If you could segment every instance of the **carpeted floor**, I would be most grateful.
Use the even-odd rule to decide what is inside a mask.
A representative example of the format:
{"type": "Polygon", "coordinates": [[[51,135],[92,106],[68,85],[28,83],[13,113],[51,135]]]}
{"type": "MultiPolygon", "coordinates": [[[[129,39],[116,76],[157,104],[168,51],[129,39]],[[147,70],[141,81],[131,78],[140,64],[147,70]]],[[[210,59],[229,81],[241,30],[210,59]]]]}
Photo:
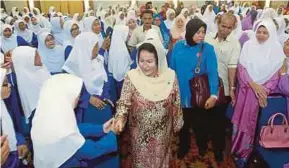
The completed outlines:
{"type": "MultiPolygon", "coordinates": [[[[215,161],[213,152],[212,151],[211,144],[209,144],[209,147],[208,152],[203,159],[198,154],[198,148],[195,142],[195,139],[193,135],[192,134],[191,141],[191,148],[189,153],[181,160],[177,160],[177,167],[180,168],[235,168],[234,162],[230,156],[230,141],[229,137],[228,140],[226,142],[226,149],[224,152],[224,162],[220,164],[219,164],[215,161]]],[[[178,138],[176,137],[174,138],[173,147],[173,153],[176,157],[178,146],[178,138]]]]}

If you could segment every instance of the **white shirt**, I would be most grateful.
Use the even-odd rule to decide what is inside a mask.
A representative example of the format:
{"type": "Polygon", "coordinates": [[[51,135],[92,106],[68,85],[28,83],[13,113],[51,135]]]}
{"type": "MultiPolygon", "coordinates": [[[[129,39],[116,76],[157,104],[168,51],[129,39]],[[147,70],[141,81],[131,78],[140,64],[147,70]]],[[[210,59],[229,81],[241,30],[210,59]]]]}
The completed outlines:
{"type": "Polygon", "coordinates": [[[220,42],[217,37],[217,33],[211,33],[206,35],[205,40],[207,42],[214,46],[215,52],[217,56],[218,64],[218,71],[219,75],[222,79],[224,84],[225,95],[229,97],[229,88],[228,69],[231,68],[237,68],[237,66],[239,59],[241,48],[239,41],[230,34],[226,39],[226,40],[220,42]]]}

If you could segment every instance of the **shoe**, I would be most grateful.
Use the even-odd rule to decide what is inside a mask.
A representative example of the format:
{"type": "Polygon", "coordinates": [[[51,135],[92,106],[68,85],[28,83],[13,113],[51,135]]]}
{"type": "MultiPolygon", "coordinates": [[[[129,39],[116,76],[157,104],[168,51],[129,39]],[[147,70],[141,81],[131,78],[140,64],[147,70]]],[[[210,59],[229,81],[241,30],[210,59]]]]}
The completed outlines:
{"type": "Polygon", "coordinates": [[[219,163],[224,161],[223,156],[223,152],[221,151],[216,151],[215,153],[214,151],[214,156],[216,161],[219,163]]]}

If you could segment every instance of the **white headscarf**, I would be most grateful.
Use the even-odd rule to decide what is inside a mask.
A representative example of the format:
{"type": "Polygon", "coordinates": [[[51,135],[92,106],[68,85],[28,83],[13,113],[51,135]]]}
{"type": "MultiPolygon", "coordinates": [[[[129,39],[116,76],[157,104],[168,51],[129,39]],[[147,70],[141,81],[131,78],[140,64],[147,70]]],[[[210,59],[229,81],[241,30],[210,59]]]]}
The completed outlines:
{"type": "Polygon", "coordinates": [[[101,95],[102,93],[104,84],[107,80],[107,76],[106,72],[104,68],[104,60],[103,56],[99,55],[94,59],[92,61],[92,51],[95,45],[95,44],[99,42],[99,38],[98,37],[95,33],[89,32],[84,32],[86,33],[82,33],[76,37],[74,46],[70,54],[63,67],[64,70],[69,73],[74,74],[83,79],[86,87],[88,91],[91,95],[101,95]]]}
{"type": "Polygon", "coordinates": [[[34,65],[35,55],[36,49],[31,47],[25,46],[20,46],[13,50],[12,55],[13,62],[15,71],[17,77],[17,81],[19,93],[21,99],[21,103],[24,111],[25,117],[27,124],[29,121],[29,117],[31,116],[32,112],[36,108],[39,97],[40,90],[44,82],[51,76],[47,69],[44,65],[40,66],[36,66],[34,65]]]}
{"type": "MultiPolygon", "coordinates": [[[[161,40],[161,37],[160,36],[155,29],[149,29],[146,33],[145,37],[145,41],[150,40],[154,40],[155,43],[158,43],[158,46],[162,46],[162,47],[164,51],[166,55],[168,51],[168,50],[164,48],[164,46],[161,40]]],[[[141,43],[136,46],[138,47],[142,44],[144,43],[141,43]]]]}
{"type": "Polygon", "coordinates": [[[260,44],[255,36],[245,43],[241,52],[240,59],[240,64],[245,67],[249,75],[253,81],[259,84],[263,84],[267,82],[282,66],[285,56],[281,45],[277,40],[277,35],[275,26],[272,21],[267,20],[261,22],[258,26],[257,31],[260,26],[265,26],[269,33],[269,37],[264,43],[260,44]]]}
{"type": "Polygon", "coordinates": [[[24,7],[24,9],[26,9],[27,12],[24,12],[24,10],[23,11],[25,15],[29,15],[30,13],[30,11],[28,7],[24,7]]]}
{"type": "Polygon", "coordinates": [[[264,9],[259,19],[261,20],[272,19],[277,17],[277,14],[275,10],[271,8],[267,8],[265,9],[264,9]]]}
{"type": "Polygon", "coordinates": [[[16,26],[14,26],[15,28],[15,34],[17,34],[17,35],[22,37],[23,39],[29,43],[33,42],[32,41],[33,36],[33,32],[30,30],[26,28],[25,29],[24,31],[20,30],[19,25],[20,23],[24,23],[25,26],[27,24],[22,20],[17,20],[14,25],[16,26]]]}
{"type": "Polygon", "coordinates": [[[71,29],[74,24],[78,25],[77,23],[71,20],[65,22],[63,27],[65,35],[64,38],[63,47],[66,48],[68,46],[73,46],[74,44],[75,39],[71,34],[71,29]]]}
{"type": "Polygon", "coordinates": [[[16,16],[18,17],[19,13],[20,12],[15,10],[19,8],[15,7],[12,7],[12,15],[13,17],[16,16]]]}
{"type": "Polygon", "coordinates": [[[53,18],[56,13],[55,8],[54,6],[50,6],[49,9],[50,18],[53,18]]]}
{"type": "Polygon", "coordinates": [[[207,32],[216,33],[217,29],[216,31],[216,28],[217,27],[215,21],[216,15],[214,11],[212,10],[210,13],[209,8],[209,7],[213,5],[208,5],[203,15],[203,20],[207,25],[207,32]]]}
{"type": "Polygon", "coordinates": [[[17,36],[16,35],[12,33],[10,37],[8,38],[6,38],[3,34],[5,29],[10,29],[11,31],[12,32],[13,32],[12,27],[10,25],[6,24],[4,24],[1,31],[1,48],[5,54],[7,52],[10,50],[12,50],[18,46],[17,40],[17,36]]]}
{"type": "Polygon", "coordinates": [[[9,16],[8,15],[5,19],[5,23],[11,25],[12,27],[11,22],[13,19],[13,17],[9,16]]]}
{"type": "Polygon", "coordinates": [[[166,20],[164,22],[167,28],[170,29],[171,29],[175,21],[176,20],[170,20],[170,16],[172,13],[176,13],[175,12],[173,9],[169,8],[166,12],[166,20]]]}
{"type": "Polygon", "coordinates": [[[60,17],[54,17],[50,19],[51,24],[52,28],[51,31],[54,36],[56,40],[59,45],[62,45],[64,40],[64,32],[62,27],[61,26],[60,22],[62,18],[60,17]]]}
{"type": "Polygon", "coordinates": [[[3,19],[7,17],[8,16],[3,8],[1,8],[1,19],[3,19]]]}
{"type": "Polygon", "coordinates": [[[79,21],[78,20],[79,13],[75,13],[73,16],[72,21],[78,24],[79,28],[79,29],[82,33],[84,29],[84,24],[83,19],[79,21]]]}
{"type": "Polygon", "coordinates": [[[235,24],[237,24],[235,29],[234,29],[232,33],[237,40],[239,40],[241,37],[243,33],[242,28],[242,24],[240,18],[240,16],[236,14],[234,14],[237,20],[237,23],[235,24]]]}
{"type": "Polygon", "coordinates": [[[132,83],[140,94],[146,99],[150,101],[159,101],[164,100],[168,97],[171,92],[175,78],[175,72],[169,68],[167,64],[166,55],[162,48],[163,48],[161,44],[160,44],[154,40],[147,40],[143,43],[148,43],[152,44],[155,48],[157,52],[158,64],[158,77],[152,78],[154,77],[149,77],[144,74],[139,66],[135,69],[128,71],[128,75],[132,83]]]}
{"type": "Polygon", "coordinates": [[[64,63],[64,50],[62,46],[56,45],[55,46],[53,49],[47,48],[46,43],[45,45],[45,40],[48,35],[52,35],[51,36],[53,35],[47,32],[42,32],[38,37],[38,51],[43,63],[51,73],[60,72],[63,70],[61,69],[64,63]]]}
{"type": "Polygon", "coordinates": [[[94,21],[97,20],[99,20],[94,16],[89,16],[85,18],[84,19],[84,32],[92,32],[92,26],[94,21]]]}
{"type": "Polygon", "coordinates": [[[184,17],[185,21],[185,27],[186,25],[189,21],[190,19],[189,14],[187,18],[186,19],[184,13],[185,15],[185,11],[186,12],[190,13],[189,12],[187,8],[184,8],[182,9],[180,14],[184,17]]]}
{"type": "Polygon", "coordinates": [[[282,44],[286,41],[287,41],[289,34],[286,34],[285,31],[286,27],[286,23],[283,17],[277,17],[276,19],[275,17],[276,23],[277,21],[279,27],[277,31],[277,35],[279,36],[279,40],[282,46],[284,45],[282,44]]]}
{"type": "Polygon", "coordinates": [[[40,93],[39,101],[37,107],[32,123],[31,136],[33,144],[34,154],[34,163],[35,167],[48,168],[55,168],[59,167],[69,159],[86,141],[79,131],[74,113],[74,104],[76,99],[80,94],[83,83],[81,79],[71,74],[59,74],[51,77],[44,83],[40,93]]]}
{"type": "Polygon", "coordinates": [[[121,12],[120,12],[119,11],[118,16],[116,19],[116,24],[114,25],[125,25],[126,23],[127,22],[125,16],[124,19],[121,20],[120,16],[125,13],[121,12]]]}
{"type": "Polygon", "coordinates": [[[122,81],[123,80],[126,73],[130,70],[130,66],[132,62],[131,58],[126,45],[126,42],[129,30],[128,26],[122,25],[117,25],[114,27],[114,31],[112,36],[109,54],[108,61],[108,71],[112,73],[114,78],[118,81],[122,81]]]}
{"type": "Polygon", "coordinates": [[[51,25],[48,19],[41,15],[40,10],[38,8],[34,8],[32,9],[37,11],[36,12],[35,16],[37,19],[41,27],[42,28],[46,28],[49,33],[51,30],[51,25]]]}
{"type": "MultiPolygon", "coordinates": [[[[1,128],[3,131],[3,135],[7,135],[8,142],[10,150],[11,151],[17,151],[17,147],[16,145],[17,143],[15,131],[13,124],[13,122],[10,115],[7,110],[6,106],[2,98],[1,99],[1,111],[0,116],[1,114],[1,119],[2,123],[1,128]]],[[[0,91],[2,92],[2,85],[4,81],[6,74],[6,70],[1,68],[1,87],[0,91]]]]}
{"type": "Polygon", "coordinates": [[[171,29],[171,34],[174,39],[184,39],[185,35],[186,23],[185,19],[183,15],[178,15],[176,19],[175,17],[175,21],[172,28],[171,29]],[[182,28],[179,28],[177,24],[178,24],[178,20],[180,20],[181,19],[184,23],[184,24],[182,28]]]}
{"type": "Polygon", "coordinates": [[[38,18],[33,15],[31,18],[31,21],[33,17],[34,18],[37,20],[37,24],[35,26],[32,22],[32,20],[29,28],[29,29],[33,31],[36,35],[39,35],[42,31],[43,33],[43,29],[44,30],[48,32],[50,30],[46,30],[42,28],[41,27],[39,23],[39,22],[38,18]]]}

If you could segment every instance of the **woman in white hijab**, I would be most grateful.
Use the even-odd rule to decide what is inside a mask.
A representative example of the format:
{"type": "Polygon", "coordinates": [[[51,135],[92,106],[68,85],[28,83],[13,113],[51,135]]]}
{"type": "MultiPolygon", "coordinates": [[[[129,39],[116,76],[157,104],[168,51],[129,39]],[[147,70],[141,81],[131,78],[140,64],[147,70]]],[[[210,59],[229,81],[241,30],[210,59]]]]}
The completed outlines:
{"type": "Polygon", "coordinates": [[[232,118],[233,128],[235,133],[232,138],[233,142],[233,146],[231,151],[235,156],[239,156],[236,159],[237,163],[243,163],[247,160],[253,149],[254,139],[258,118],[259,108],[267,107],[268,103],[268,96],[277,86],[279,79],[278,71],[282,67],[285,56],[281,46],[277,39],[277,35],[275,26],[271,20],[261,21],[256,30],[255,36],[245,43],[241,52],[238,69],[239,89],[238,87],[237,100],[234,109],[234,113],[232,118]]]}
{"type": "Polygon", "coordinates": [[[116,19],[116,24],[114,25],[125,25],[127,21],[125,17],[125,14],[123,12],[119,12],[118,15],[118,17],[116,19]]]}
{"type": "MultiPolygon", "coordinates": [[[[103,125],[94,125],[86,123],[78,125],[75,118],[74,109],[78,102],[83,82],[80,78],[70,74],[58,74],[50,78],[44,83],[40,93],[40,95],[32,126],[31,135],[34,152],[34,164],[36,168],[54,168],[61,167],[59,168],[72,167],[98,167],[102,164],[100,160],[98,160],[98,164],[92,161],[111,153],[117,151],[116,135],[111,130],[112,119],[103,125]],[[98,138],[98,141],[94,141],[93,138],[98,138]]],[[[118,165],[112,165],[112,167],[116,167],[118,165]]]]}
{"type": "Polygon", "coordinates": [[[61,45],[63,45],[64,35],[65,34],[63,28],[64,21],[62,17],[54,17],[50,19],[51,24],[52,28],[51,31],[54,37],[55,37],[56,43],[56,44],[61,45]]]}
{"type": "Polygon", "coordinates": [[[51,30],[51,25],[48,19],[41,15],[40,10],[37,8],[33,8],[33,13],[37,19],[39,24],[40,24],[41,28],[46,28],[49,33],[51,30]]]}
{"type": "Polygon", "coordinates": [[[274,19],[274,21],[275,19],[278,25],[277,34],[279,38],[278,38],[281,45],[283,46],[284,42],[287,41],[287,40],[289,36],[289,34],[285,33],[286,25],[286,23],[283,17],[278,17],[274,19]]]}
{"type": "Polygon", "coordinates": [[[232,33],[237,40],[239,40],[241,37],[243,33],[242,28],[242,24],[240,18],[240,16],[236,14],[233,15],[236,17],[237,21],[236,26],[232,33]]]}
{"type": "Polygon", "coordinates": [[[137,60],[138,67],[128,72],[124,80],[124,82],[121,97],[117,103],[116,116],[114,128],[118,133],[122,132],[120,144],[120,152],[124,157],[123,158],[121,167],[169,167],[170,164],[174,165],[174,160],[171,156],[171,148],[170,144],[174,133],[178,132],[182,127],[183,123],[183,117],[180,103],[179,88],[176,76],[174,71],[168,68],[165,52],[162,51],[163,46],[153,40],[146,40],[138,49],[139,51],[137,60]]]}
{"type": "Polygon", "coordinates": [[[83,79],[85,85],[88,92],[91,96],[90,103],[88,107],[84,112],[83,122],[102,124],[106,121],[110,119],[112,115],[111,107],[109,106],[110,100],[110,95],[109,90],[110,86],[108,81],[108,77],[107,70],[104,63],[104,53],[103,49],[98,46],[99,40],[98,36],[95,33],[89,32],[79,34],[75,40],[74,46],[70,54],[63,67],[63,70],[70,74],[74,74],[83,79]]]}
{"type": "Polygon", "coordinates": [[[21,134],[15,132],[14,126],[15,124],[12,119],[9,112],[8,111],[4,102],[4,99],[6,99],[10,97],[11,91],[10,84],[5,82],[6,72],[6,70],[1,68],[1,89],[0,87],[1,93],[1,111],[0,115],[1,119],[1,167],[4,168],[10,168],[19,167],[20,165],[20,159],[18,158],[22,158],[29,153],[25,139],[21,134]],[[7,155],[2,155],[5,150],[7,151],[7,155]],[[6,150],[8,146],[9,150],[9,151],[6,150]]]}
{"type": "Polygon", "coordinates": [[[64,27],[65,39],[63,45],[63,46],[65,50],[65,59],[66,61],[74,45],[75,39],[80,33],[79,27],[77,23],[71,20],[64,22],[64,27]]]}
{"type": "Polygon", "coordinates": [[[33,15],[32,15],[31,19],[31,23],[29,29],[32,31],[37,35],[38,35],[42,32],[45,31],[49,32],[50,31],[44,28],[41,28],[40,24],[39,23],[38,18],[33,15]]]}
{"type": "Polygon", "coordinates": [[[31,14],[29,8],[28,7],[24,7],[23,11],[24,13],[24,15],[30,15],[31,14]]]}
{"type": "Polygon", "coordinates": [[[189,12],[187,8],[184,8],[182,9],[180,14],[185,18],[185,26],[187,24],[190,19],[189,14],[189,12]]]}
{"type": "Polygon", "coordinates": [[[53,18],[56,13],[55,8],[54,6],[50,6],[49,9],[48,13],[49,15],[50,20],[52,18],[53,18]]]}
{"type": "Polygon", "coordinates": [[[78,14],[80,13],[75,13],[73,16],[72,21],[76,23],[77,23],[77,24],[79,27],[80,32],[83,32],[84,28],[84,23],[82,18],[83,17],[78,14]]]}
{"type": "Polygon", "coordinates": [[[176,14],[174,10],[170,8],[166,11],[166,20],[164,22],[166,26],[169,30],[171,29],[174,23],[175,16],[176,14]]]}
{"type": "Polygon", "coordinates": [[[203,19],[202,17],[203,21],[207,24],[207,34],[208,32],[215,33],[216,31],[216,24],[215,19],[216,21],[216,15],[214,11],[213,12],[213,7],[212,5],[208,5],[203,15],[203,19]]]}
{"type": "Polygon", "coordinates": [[[18,46],[29,46],[29,43],[24,39],[20,36],[13,34],[13,30],[11,26],[7,24],[5,24],[2,26],[1,35],[1,49],[3,52],[5,54],[10,51],[11,51],[18,46]]]}
{"type": "Polygon", "coordinates": [[[30,123],[32,119],[35,108],[36,108],[40,90],[44,82],[51,76],[48,70],[45,65],[43,65],[40,57],[36,49],[28,46],[24,46],[22,47],[17,47],[12,53],[12,58],[15,71],[17,77],[17,81],[19,93],[26,121],[26,123],[30,123]]]}
{"type": "Polygon", "coordinates": [[[22,16],[22,15],[19,11],[17,7],[12,7],[11,14],[12,17],[17,17],[17,18],[22,16]]]}
{"type": "Polygon", "coordinates": [[[5,19],[5,23],[10,25],[13,26],[16,20],[12,17],[11,16],[7,16],[5,19]]]}
{"type": "Polygon", "coordinates": [[[64,53],[64,49],[62,46],[56,45],[54,36],[51,34],[47,32],[44,32],[39,35],[38,36],[38,51],[40,56],[43,63],[47,68],[52,75],[63,72],[62,71],[62,69],[61,69],[64,63],[65,59],[64,53]]]}
{"type": "Polygon", "coordinates": [[[38,42],[36,34],[33,33],[33,31],[29,30],[26,26],[25,22],[21,20],[17,20],[14,25],[15,25],[15,34],[21,37],[27,42],[31,45],[30,46],[37,48],[38,46],[38,42]]]}
{"type": "Polygon", "coordinates": [[[267,8],[265,9],[264,9],[259,19],[254,23],[253,27],[253,31],[255,31],[258,26],[259,23],[265,20],[272,19],[276,18],[277,16],[277,12],[272,8],[267,8]]]}
{"type": "MultiPolygon", "coordinates": [[[[124,25],[117,25],[114,27],[114,31],[112,37],[109,54],[108,61],[108,70],[112,75],[112,79],[111,85],[113,85],[117,87],[112,89],[112,93],[116,91],[116,98],[113,98],[113,100],[117,100],[120,96],[122,86],[125,75],[130,69],[132,62],[128,49],[126,44],[129,31],[129,27],[124,25]]],[[[111,94],[112,98],[115,95],[111,94]]]]}

